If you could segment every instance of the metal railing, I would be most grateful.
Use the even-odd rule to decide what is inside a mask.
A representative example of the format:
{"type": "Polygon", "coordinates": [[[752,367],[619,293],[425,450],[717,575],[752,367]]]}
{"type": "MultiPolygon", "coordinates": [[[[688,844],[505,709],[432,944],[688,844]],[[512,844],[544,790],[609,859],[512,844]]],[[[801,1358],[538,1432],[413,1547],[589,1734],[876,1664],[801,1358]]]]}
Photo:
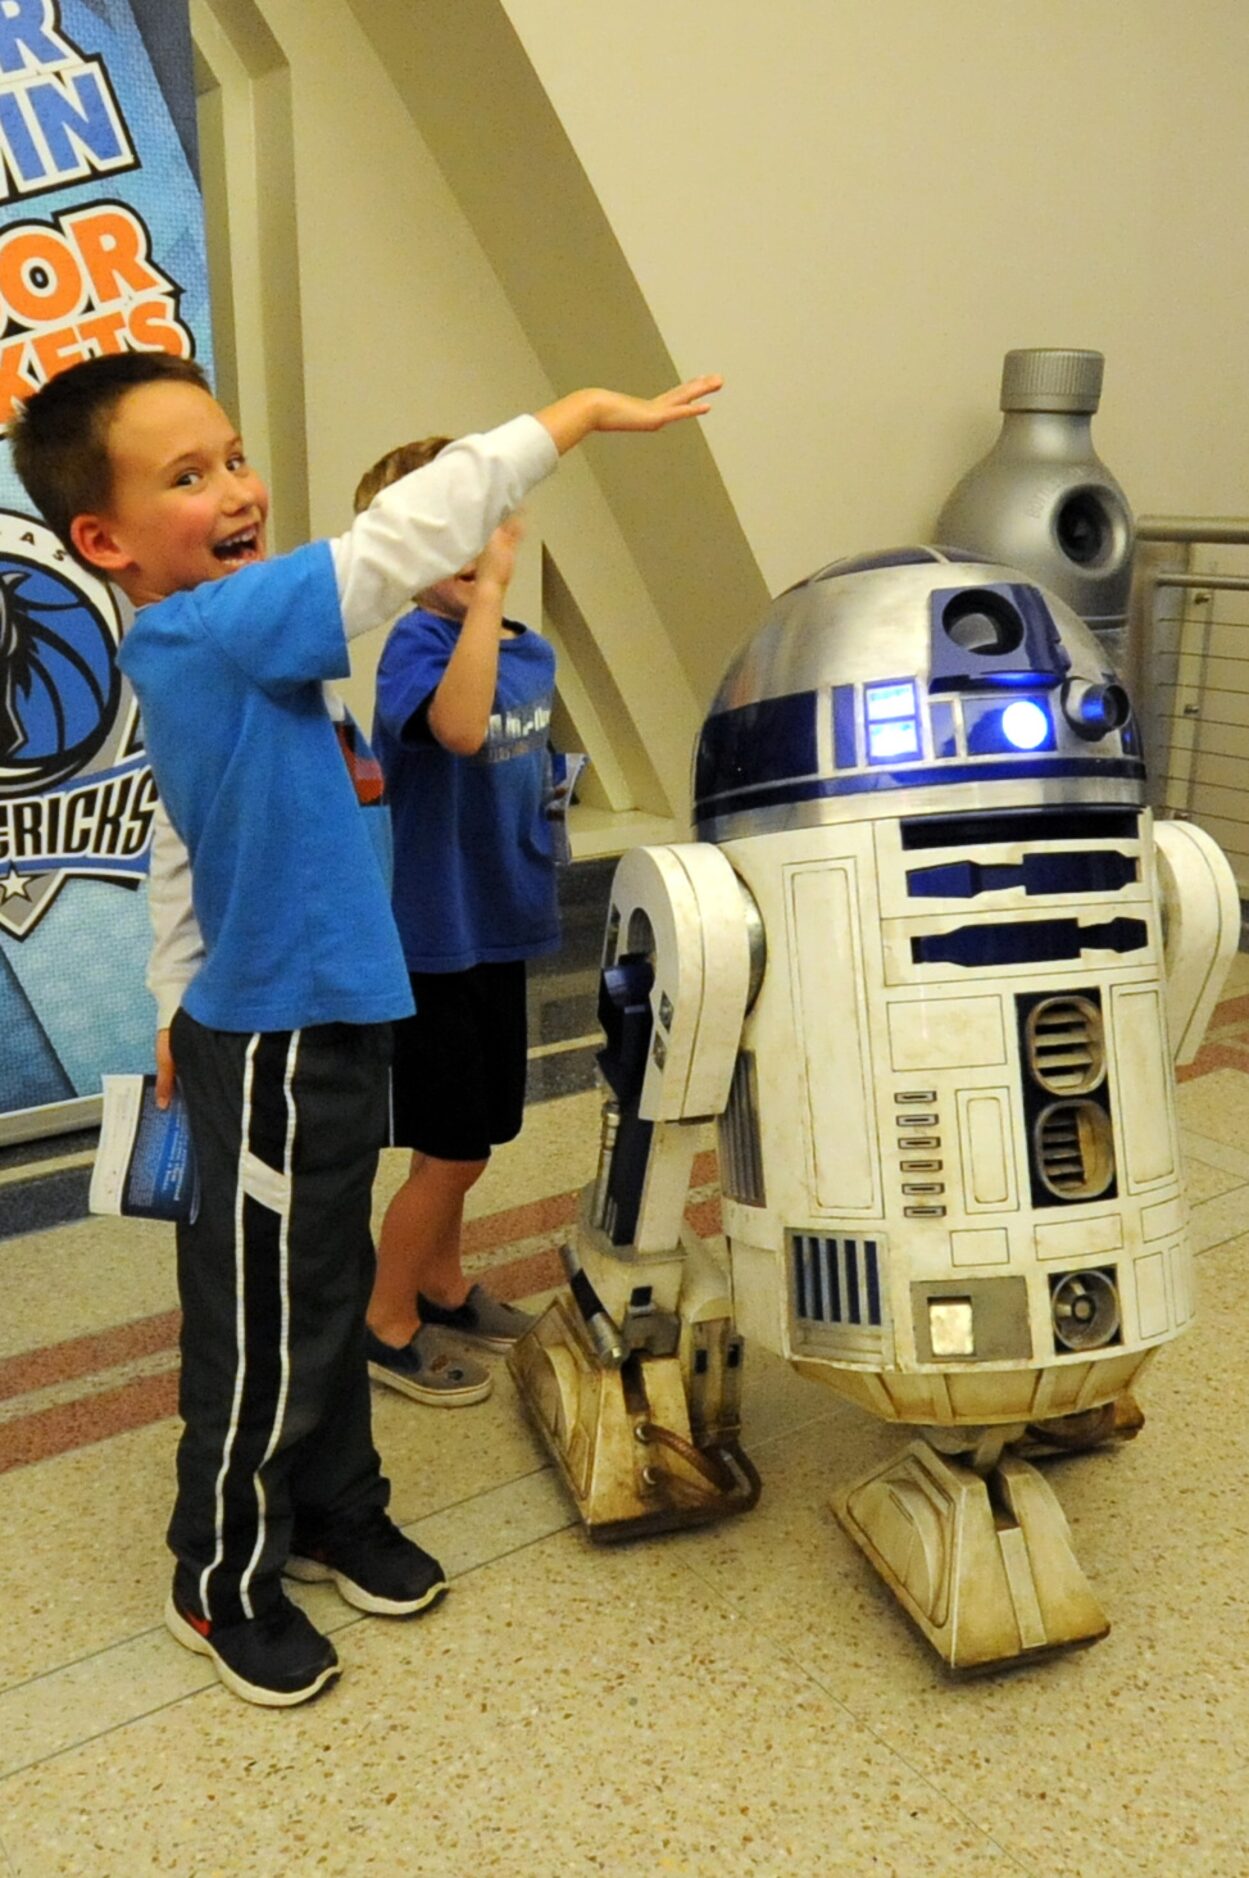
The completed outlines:
{"type": "Polygon", "coordinates": [[[1198,822],[1220,843],[1231,862],[1244,900],[1249,900],[1249,597],[1249,561],[1249,552],[1243,556],[1244,572],[1193,566],[1194,550],[1216,546],[1249,551],[1249,517],[1220,518],[1155,516],[1137,522],[1137,570],[1129,635],[1131,675],[1143,723],[1150,771],[1150,798],[1157,810],[1198,822]]]}

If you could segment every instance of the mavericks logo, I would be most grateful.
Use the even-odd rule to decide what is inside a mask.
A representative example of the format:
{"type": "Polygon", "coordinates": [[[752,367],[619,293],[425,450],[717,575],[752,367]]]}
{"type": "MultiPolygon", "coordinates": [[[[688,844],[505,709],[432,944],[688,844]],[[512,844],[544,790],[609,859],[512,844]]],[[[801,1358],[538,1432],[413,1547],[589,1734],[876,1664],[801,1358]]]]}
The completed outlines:
{"type": "Polygon", "coordinates": [[[146,872],[155,789],[141,743],[136,704],[115,663],[121,625],[117,604],[109,586],[79,566],[46,527],[26,516],[0,510],[0,927],[20,940],[33,930],[68,875],[102,877],[135,887],[146,872]]]}

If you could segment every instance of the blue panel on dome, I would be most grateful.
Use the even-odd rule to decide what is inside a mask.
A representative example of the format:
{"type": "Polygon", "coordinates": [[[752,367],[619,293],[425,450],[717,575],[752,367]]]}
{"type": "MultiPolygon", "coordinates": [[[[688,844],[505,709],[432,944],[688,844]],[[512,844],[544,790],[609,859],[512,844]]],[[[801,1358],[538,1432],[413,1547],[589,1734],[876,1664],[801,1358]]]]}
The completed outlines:
{"type": "Polygon", "coordinates": [[[953,706],[949,702],[933,701],[930,711],[930,721],[934,758],[950,758],[958,755],[957,738],[953,706]]]}
{"type": "Polygon", "coordinates": [[[937,589],[930,596],[930,691],[968,690],[1011,683],[1058,685],[1071,663],[1041,592],[1030,584],[1010,582],[937,589]]]}
{"type": "Polygon", "coordinates": [[[1052,750],[1057,747],[1054,723],[1044,692],[1038,697],[1023,692],[1018,698],[966,699],[964,706],[964,718],[969,756],[1006,754],[1020,750],[1052,750]],[[1007,714],[1021,704],[1028,704],[1039,713],[1038,735],[1022,744],[1011,733],[1007,714]]]}
{"type": "Polygon", "coordinates": [[[698,746],[695,769],[695,797],[700,803],[726,792],[809,776],[818,770],[818,758],[815,691],[764,700],[710,717],[704,724],[698,746]]]}
{"type": "Polygon", "coordinates": [[[989,565],[1000,565],[1000,557],[984,554],[948,544],[934,544],[934,554],[953,562],[989,565]]]}
{"type": "Polygon", "coordinates": [[[914,680],[907,679],[865,686],[868,761],[873,764],[917,758],[922,756],[914,680]]]}
{"type": "Polygon", "coordinates": [[[851,685],[834,686],[832,695],[833,713],[834,760],[837,769],[854,769],[857,764],[856,710],[855,687],[851,685]]]}

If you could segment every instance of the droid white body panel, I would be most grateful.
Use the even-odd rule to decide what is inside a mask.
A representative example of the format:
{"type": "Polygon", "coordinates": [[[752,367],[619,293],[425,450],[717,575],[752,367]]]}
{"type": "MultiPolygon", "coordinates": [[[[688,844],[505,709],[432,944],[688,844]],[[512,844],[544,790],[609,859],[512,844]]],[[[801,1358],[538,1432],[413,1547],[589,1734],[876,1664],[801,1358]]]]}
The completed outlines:
{"type": "Polygon", "coordinates": [[[802,1374],[922,1439],[836,1498],[839,1517],[949,1664],[971,1670],[1097,1638],[1108,1625],[1074,1557],[1060,1507],[1024,1454],[1099,1441],[1140,1424],[1128,1393],[1144,1365],[1193,1318],[1192,1259],[1179,1156],[1171,1062],[1194,1054],[1240,932],[1232,874],[1212,841],[1187,824],[1152,825],[1130,706],[1093,634],[1060,602],[1010,569],[916,548],[827,569],[782,597],[726,678],[701,736],[694,783],[699,842],[627,855],[618,868],[604,957],[605,1075],[612,1088],[602,1162],[569,1263],[577,1309],[544,1318],[512,1363],[521,1390],[561,1461],[591,1532],[678,1523],[753,1504],[753,1473],[735,1440],[740,1334],[786,1356],[802,1374]],[[691,1257],[681,1221],[697,1124],[716,1117],[732,1301],[691,1257]],[[680,1373],[689,1411],[654,1464],[657,1422],[647,1393],[667,1363],[680,1373]],[[697,1479],[700,1447],[719,1458],[697,1479]]]}
{"type": "Polygon", "coordinates": [[[1052,855],[1052,844],[993,843],[905,849],[895,818],[730,842],[723,851],[750,890],[769,936],[769,971],[745,1027],[733,1098],[721,1126],[721,1175],[738,1326],[885,1418],[928,1424],[1026,1422],[1095,1407],[1122,1392],[1151,1352],[1192,1318],[1191,1259],[1180,1173],[1150,821],[1144,814],[1134,838],[1064,848],[1064,857],[1111,855],[1135,875],[1109,895],[1081,891],[1076,923],[1093,937],[1074,959],[981,966],[914,957],[918,944],[949,935],[977,937],[1071,915],[1070,898],[1008,888],[967,901],[940,894],[917,903],[907,883],[950,865],[997,868],[1014,878],[1026,854],[1052,855]],[[1096,1309],[1086,1323],[1061,1316],[1073,1273],[1095,1273],[1096,1309]],[[1134,944],[1122,954],[1098,944],[1098,930],[1129,920],[1134,944]]]}

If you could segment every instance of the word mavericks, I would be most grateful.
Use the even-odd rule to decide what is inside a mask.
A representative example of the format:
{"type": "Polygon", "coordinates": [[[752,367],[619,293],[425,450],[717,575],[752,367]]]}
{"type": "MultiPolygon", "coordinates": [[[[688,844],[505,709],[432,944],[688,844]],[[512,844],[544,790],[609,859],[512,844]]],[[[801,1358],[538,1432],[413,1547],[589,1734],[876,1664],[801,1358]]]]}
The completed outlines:
{"type": "Polygon", "coordinates": [[[0,510],[0,928],[21,939],[35,926],[68,875],[83,875],[137,885],[146,873],[155,791],[142,744],[136,704],[115,663],[122,621],[111,589],[74,562],[47,528],[28,517],[0,510]]]}

